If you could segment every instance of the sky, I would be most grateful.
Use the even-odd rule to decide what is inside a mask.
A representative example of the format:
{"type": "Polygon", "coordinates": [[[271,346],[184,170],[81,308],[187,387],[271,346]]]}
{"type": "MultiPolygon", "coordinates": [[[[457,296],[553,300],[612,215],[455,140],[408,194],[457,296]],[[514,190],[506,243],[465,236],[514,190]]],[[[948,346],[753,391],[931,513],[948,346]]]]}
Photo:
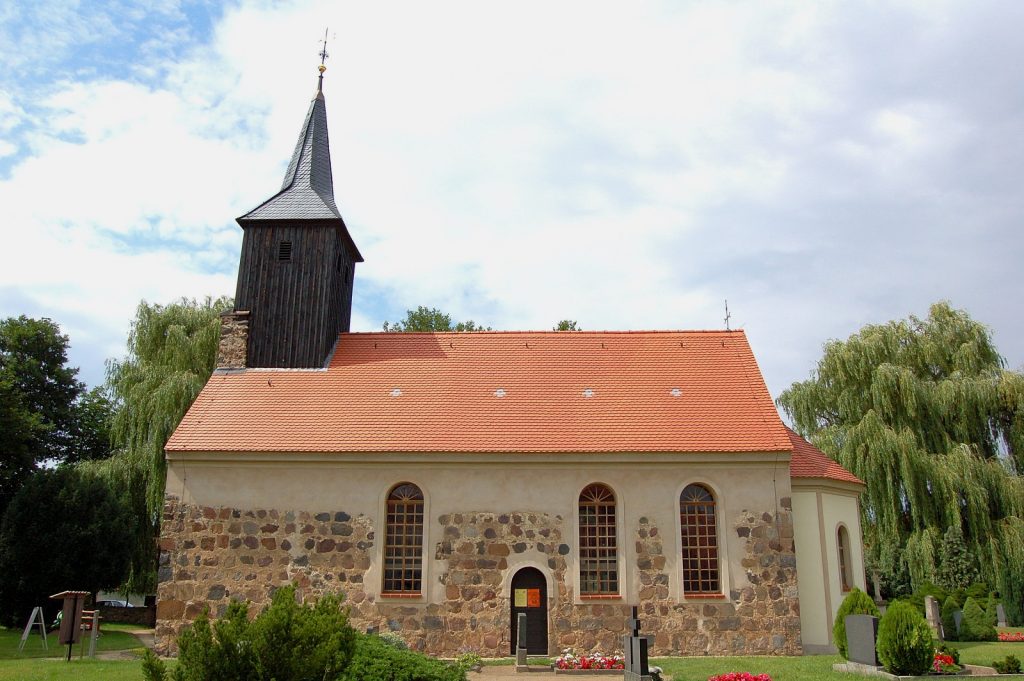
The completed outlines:
{"type": "Polygon", "coordinates": [[[827,340],[846,338],[867,324],[927,314],[930,304],[944,299],[989,327],[1009,369],[1024,368],[1024,304],[1016,277],[1024,255],[1024,89],[1022,85],[1024,2],[516,2],[258,2],[40,0],[0,4],[0,314],[53,318],[70,338],[70,361],[90,386],[103,382],[105,359],[122,356],[136,305],[233,294],[242,232],[233,220],[277,192],[316,83],[320,39],[328,32],[325,84],[336,200],[365,261],[356,268],[353,331],[371,331],[421,304],[501,330],[549,329],[561,319],[575,319],[583,329],[719,329],[729,326],[745,329],[772,395],[811,375],[827,340]]]}

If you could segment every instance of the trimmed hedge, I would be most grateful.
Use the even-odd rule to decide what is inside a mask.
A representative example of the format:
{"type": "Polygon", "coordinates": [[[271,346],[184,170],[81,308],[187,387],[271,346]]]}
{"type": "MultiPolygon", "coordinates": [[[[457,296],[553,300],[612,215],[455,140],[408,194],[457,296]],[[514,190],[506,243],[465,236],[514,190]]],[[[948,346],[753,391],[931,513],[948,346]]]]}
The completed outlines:
{"type": "Polygon", "coordinates": [[[845,624],[846,615],[861,614],[872,615],[876,617],[880,616],[878,608],[869,596],[855,586],[844,599],[837,612],[833,627],[833,640],[840,654],[844,659],[848,659],[848,645],[845,624]]]}
{"type": "Polygon", "coordinates": [[[904,602],[896,602],[890,605],[879,624],[877,647],[879,660],[888,672],[898,675],[921,675],[930,669],[933,659],[933,649],[932,632],[925,619],[912,604],[904,602]]]}
{"type": "Polygon", "coordinates": [[[356,642],[355,651],[350,664],[341,679],[345,681],[466,681],[465,670],[456,665],[450,665],[411,651],[397,649],[375,634],[361,635],[356,642]]]}

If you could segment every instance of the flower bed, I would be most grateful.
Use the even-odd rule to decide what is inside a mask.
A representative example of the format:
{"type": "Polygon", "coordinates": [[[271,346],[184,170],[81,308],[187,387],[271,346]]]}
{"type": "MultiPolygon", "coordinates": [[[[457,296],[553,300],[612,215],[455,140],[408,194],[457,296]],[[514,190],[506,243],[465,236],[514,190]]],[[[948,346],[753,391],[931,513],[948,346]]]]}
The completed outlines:
{"type": "Polygon", "coordinates": [[[708,681],[772,681],[768,674],[761,674],[753,675],[748,672],[733,672],[709,677],[708,681]]]}
{"type": "Polygon", "coordinates": [[[957,663],[951,655],[937,651],[934,655],[932,666],[932,673],[948,675],[958,674],[962,669],[957,663]]]}
{"type": "Polygon", "coordinates": [[[624,658],[621,654],[607,655],[597,652],[586,655],[575,656],[571,649],[565,649],[561,655],[555,658],[554,664],[555,670],[624,670],[624,658]]]}
{"type": "Polygon", "coordinates": [[[1000,632],[997,639],[1001,642],[1020,642],[1024,643],[1024,632],[1000,632]]]}

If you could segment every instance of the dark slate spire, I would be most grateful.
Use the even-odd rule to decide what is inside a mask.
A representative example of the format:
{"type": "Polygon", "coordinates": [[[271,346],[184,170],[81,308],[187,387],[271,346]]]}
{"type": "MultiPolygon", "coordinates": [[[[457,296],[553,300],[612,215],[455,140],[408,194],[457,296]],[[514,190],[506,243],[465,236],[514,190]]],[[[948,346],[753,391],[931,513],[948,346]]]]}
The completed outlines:
{"type": "Polygon", "coordinates": [[[256,208],[239,218],[239,220],[298,219],[340,219],[341,215],[334,200],[325,100],[322,90],[322,71],[317,90],[312,100],[301,132],[279,192],[256,208]]]}

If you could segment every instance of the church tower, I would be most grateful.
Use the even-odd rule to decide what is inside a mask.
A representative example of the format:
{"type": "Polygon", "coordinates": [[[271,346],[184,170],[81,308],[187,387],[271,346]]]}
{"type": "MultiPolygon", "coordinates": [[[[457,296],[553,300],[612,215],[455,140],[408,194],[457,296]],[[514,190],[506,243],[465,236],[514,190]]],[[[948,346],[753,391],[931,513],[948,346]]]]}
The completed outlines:
{"type": "Polygon", "coordinates": [[[223,316],[219,368],[245,367],[312,368],[323,367],[341,331],[349,331],[355,263],[363,261],[334,200],[325,100],[322,89],[324,67],[321,63],[318,84],[279,192],[236,220],[244,231],[237,283],[234,311],[223,316]]]}

